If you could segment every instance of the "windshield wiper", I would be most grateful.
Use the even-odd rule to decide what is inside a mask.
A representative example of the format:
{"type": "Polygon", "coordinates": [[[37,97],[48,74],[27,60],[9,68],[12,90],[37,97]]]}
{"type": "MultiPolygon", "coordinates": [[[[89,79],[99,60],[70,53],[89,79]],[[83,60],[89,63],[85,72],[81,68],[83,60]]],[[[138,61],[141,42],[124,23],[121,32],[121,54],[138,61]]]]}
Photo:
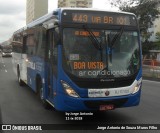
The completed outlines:
{"type": "Polygon", "coordinates": [[[123,25],[120,29],[120,32],[116,33],[113,38],[111,42],[110,46],[113,47],[115,43],[121,36],[124,30],[124,29],[123,25]]]}
{"type": "MultiPolygon", "coordinates": [[[[120,38],[123,33],[124,29],[124,27],[121,27],[120,30],[120,32],[116,33],[113,38],[112,41],[108,33],[107,37],[108,39],[107,38],[108,42],[106,43],[107,45],[108,52],[107,53],[109,56],[110,63],[112,63],[112,55],[113,47],[116,41],[120,38]]],[[[109,71],[109,65],[108,67],[109,63],[108,61],[108,57],[107,55],[106,62],[108,62],[108,64],[107,63],[106,67],[103,68],[100,72],[100,73],[104,71],[105,70],[109,71]]],[[[98,77],[101,75],[99,74],[96,76],[98,77]]]]}
{"type": "Polygon", "coordinates": [[[102,57],[103,57],[102,52],[102,47],[101,42],[98,41],[98,40],[92,31],[90,31],[88,27],[85,25],[83,25],[83,29],[87,31],[89,33],[89,37],[93,45],[96,49],[100,51],[101,57],[101,62],[103,60],[102,57]]]}
{"type": "MultiPolygon", "coordinates": [[[[112,40],[109,44],[109,53],[108,51],[109,55],[109,59],[112,64],[112,57],[113,47],[117,40],[119,40],[123,33],[124,29],[123,25],[122,27],[121,27],[119,32],[115,34],[112,40]]],[[[110,37],[108,36],[109,41],[110,39],[110,37]]]]}

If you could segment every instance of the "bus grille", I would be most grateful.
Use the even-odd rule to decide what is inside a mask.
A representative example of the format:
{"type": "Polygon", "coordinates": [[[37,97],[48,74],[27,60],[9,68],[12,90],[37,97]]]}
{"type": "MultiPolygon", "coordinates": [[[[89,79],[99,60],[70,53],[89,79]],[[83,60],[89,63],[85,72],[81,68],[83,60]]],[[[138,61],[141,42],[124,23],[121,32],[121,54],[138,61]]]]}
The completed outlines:
{"type": "Polygon", "coordinates": [[[77,86],[81,87],[82,88],[115,88],[129,86],[134,82],[134,79],[130,79],[132,80],[127,80],[115,81],[111,82],[113,81],[109,82],[105,82],[95,81],[97,80],[93,81],[87,81],[89,82],[83,81],[77,81],[73,80],[77,86]]]}

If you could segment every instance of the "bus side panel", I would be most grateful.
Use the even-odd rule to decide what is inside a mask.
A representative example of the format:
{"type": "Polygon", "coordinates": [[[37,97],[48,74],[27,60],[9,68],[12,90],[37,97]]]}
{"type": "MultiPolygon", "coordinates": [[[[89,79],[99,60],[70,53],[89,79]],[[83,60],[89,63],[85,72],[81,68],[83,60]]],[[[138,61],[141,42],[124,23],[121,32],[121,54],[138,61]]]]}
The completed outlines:
{"type": "Polygon", "coordinates": [[[14,72],[18,77],[17,72],[18,70],[20,73],[20,77],[23,82],[27,84],[27,55],[25,54],[18,53],[14,52],[13,55],[12,62],[13,66],[13,70],[14,72]]]}
{"type": "Polygon", "coordinates": [[[42,81],[42,83],[43,83],[45,75],[44,74],[44,60],[42,58],[38,57],[30,57],[32,56],[28,57],[28,63],[27,72],[27,76],[28,86],[32,88],[32,90],[36,92],[37,91],[36,88],[36,77],[39,76],[40,76],[40,77],[42,81]]]}

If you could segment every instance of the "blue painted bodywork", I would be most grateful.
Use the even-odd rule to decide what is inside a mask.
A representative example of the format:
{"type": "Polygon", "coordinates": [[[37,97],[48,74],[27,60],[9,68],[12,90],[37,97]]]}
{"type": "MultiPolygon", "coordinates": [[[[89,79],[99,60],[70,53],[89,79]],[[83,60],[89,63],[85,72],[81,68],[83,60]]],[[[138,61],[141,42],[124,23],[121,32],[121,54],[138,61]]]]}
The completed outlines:
{"type": "Polygon", "coordinates": [[[33,89],[33,91],[37,92],[35,91],[37,91],[36,88],[36,76],[38,76],[38,74],[41,78],[41,79],[45,78],[45,63],[44,59],[39,57],[33,56],[28,56],[28,62],[32,64],[31,66],[33,67],[27,67],[27,85],[33,89]]]}
{"type": "MultiPolygon", "coordinates": [[[[87,108],[84,103],[84,101],[105,101],[116,100],[121,99],[128,98],[127,102],[122,106],[120,107],[127,107],[136,106],[138,105],[140,101],[141,89],[135,94],[132,95],[132,94],[125,96],[112,97],[104,98],[88,98],[88,89],[86,88],[80,88],[67,76],[62,67],[62,54],[61,49],[62,51],[62,46],[60,45],[58,49],[59,60],[58,63],[58,78],[53,80],[54,84],[53,88],[56,88],[56,93],[57,95],[53,98],[55,99],[47,99],[52,101],[49,102],[52,102],[57,110],[64,111],[76,111],[93,110],[99,110],[99,108],[95,109],[87,108]],[[67,95],[63,88],[62,83],[61,85],[61,80],[62,80],[69,84],[77,93],[80,97],[81,98],[75,98],[67,95]]],[[[139,80],[142,76],[142,69],[140,69],[138,74],[136,78],[136,80],[139,80]]]]}
{"type": "MultiPolygon", "coordinates": [[[[52,89],[52,94],[49,94],[49,90],[48,81],[47,76],[48,78],[48,73],[50,66],[50,64],[45,62],[44,59],[43,59],[39,57],[28,57],[28,60],[31,62],[35,63],[35,70],[30,68],[27,68],[27,73],[28,77],[27,78],[28,84],[35,92],[36,90],[36,83],[35,81],[37,74],[41,77],[42,81],[44,79],[43,85],[44,91],[44,98],[54,105],[55,108],[60,111],[75,111],[94,110],[99,110],[99,108],[92,109],[85,106],[84,101],[103,101],[118,100],[126,98],[128,98],[127,102],[120,107],[129,107],[138,105],[140,101],[141,89],[137,92],[137,93],[124,96],[111,97],[101,98],[88,98],[88,89],[86,88],[79,88],[67,75],[64,71],[62,67],[62,45],[58,45],[58,64],[57,68],[58,73],[57,76],[53,75],[53,78],[50,79],[50,82],[53,83],[51,87],[53,90],[52,89]],[[77,93],[80,97],[81,98],[75,98],[68,95],[66,93],[61,83],[61,79],[62,80],[69,84],[77,93]],[[39,66],[37,64],[42,64],[40,69],[39,66]],[[54,97],[53,93],[57,94],[54,97]]],[[[142,68],[141,68],[136,78],[136,80],[139,80],[142,76],[142,68]]],[[[60,16],[57,18],[61,18],[60,16]]]]}

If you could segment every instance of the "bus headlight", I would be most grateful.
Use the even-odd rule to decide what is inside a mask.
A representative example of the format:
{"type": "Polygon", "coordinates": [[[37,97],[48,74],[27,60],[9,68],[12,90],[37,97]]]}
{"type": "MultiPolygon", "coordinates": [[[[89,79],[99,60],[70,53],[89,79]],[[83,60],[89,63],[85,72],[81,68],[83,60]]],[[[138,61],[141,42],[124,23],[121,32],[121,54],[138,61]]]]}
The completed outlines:
{"type": "Polygon", "coordinates": [[[67,83],[62,80],[61,79],[61,83],[66,93],[70,96],[78,98],[79,96],[67,83]]]}
{"type": "Polygon", "coordinates": [[[139,91],[140,88],[142,83],[142,78],[140,78],[137,82],[137,83],[133,90],[132,94],[134,94],[139,91]]]}

